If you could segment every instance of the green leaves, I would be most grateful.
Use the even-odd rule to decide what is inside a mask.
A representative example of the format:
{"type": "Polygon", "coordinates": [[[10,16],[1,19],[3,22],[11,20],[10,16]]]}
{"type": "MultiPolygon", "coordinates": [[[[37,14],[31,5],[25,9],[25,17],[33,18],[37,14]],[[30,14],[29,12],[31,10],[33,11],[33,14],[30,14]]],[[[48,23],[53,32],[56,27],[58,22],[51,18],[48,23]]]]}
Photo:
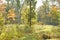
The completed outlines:
{"type": "Polygon", "coordinates": [[[37,40],[37,38],[36,38],[32,35],[27,35],[25,39],[23,40],[37,40]]]}
{"type": "Polygon", "coordinates": [[[11,0],[6,0],[8,2],[11,0]]]}
{"type": "Polygon", "coordinates": [[[4,24],[5,20],[2,13],[0,11],[0,26],[2,26],[4,24]]]}

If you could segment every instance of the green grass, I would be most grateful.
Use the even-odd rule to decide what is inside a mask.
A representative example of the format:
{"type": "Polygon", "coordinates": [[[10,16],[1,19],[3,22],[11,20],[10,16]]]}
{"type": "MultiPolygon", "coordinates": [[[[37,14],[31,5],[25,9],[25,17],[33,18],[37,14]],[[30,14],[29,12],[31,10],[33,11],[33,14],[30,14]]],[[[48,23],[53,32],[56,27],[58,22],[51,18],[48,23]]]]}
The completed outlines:
{"type": "Polygon", "coordinates": [[[58,39],[59,40],[60,36],[60,27],[56,26],[48,25],[32,25],[32,28],[28,28],[27,29],[25,25],[21,24],[22,25],[13,24],[9,24],[7,25],[1,26],[0,29],[0,40],[41,40],[46,39],[53,40],[54,38],[54,40],[58,39]],[[30,29],[32,30],[32,33],[29,32],[30,29]]]}

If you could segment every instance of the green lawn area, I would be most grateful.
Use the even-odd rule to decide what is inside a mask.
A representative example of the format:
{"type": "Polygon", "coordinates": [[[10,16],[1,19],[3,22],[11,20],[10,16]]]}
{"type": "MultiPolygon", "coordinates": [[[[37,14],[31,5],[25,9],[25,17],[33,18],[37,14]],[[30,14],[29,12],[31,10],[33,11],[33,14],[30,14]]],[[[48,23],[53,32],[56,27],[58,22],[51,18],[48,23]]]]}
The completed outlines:
{"type": "Polygon", "coordinates": [[[33,25],[32,26],[31,28],[24,25],[23,24],[19,25],[14,24],[10,24],[8,25],[0,26],[0,40],[44,40],[42,39],[51,40],[59,40],[60,36],[60,27],[58,26],[46,25],[35,25],[37,24],[33,25]],[[31,29],[32,32],[28,31],[31,29]]]}

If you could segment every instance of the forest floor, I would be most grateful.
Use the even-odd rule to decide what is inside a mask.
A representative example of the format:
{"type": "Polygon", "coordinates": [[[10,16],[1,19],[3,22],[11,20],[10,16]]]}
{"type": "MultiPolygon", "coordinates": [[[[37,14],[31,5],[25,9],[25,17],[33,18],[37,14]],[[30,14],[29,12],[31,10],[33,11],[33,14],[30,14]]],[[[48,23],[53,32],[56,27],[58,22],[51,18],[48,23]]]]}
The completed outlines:
{"type": "Polygon", "coordinates": [[[35,25],[37,24],[33,25],[32,24],[32,28],[27,28],[26,26],[22,24],[20,25],[12,24],[8,24],[10,25],[5,25],[2,27],[0,27],[0,40],[45,40],[43,39],[50,40],[60,40],[60,27],[59,26],[47,25],[35,25]],[[32,33],[29,32],[30,29],[32,30],[32,33]]]}

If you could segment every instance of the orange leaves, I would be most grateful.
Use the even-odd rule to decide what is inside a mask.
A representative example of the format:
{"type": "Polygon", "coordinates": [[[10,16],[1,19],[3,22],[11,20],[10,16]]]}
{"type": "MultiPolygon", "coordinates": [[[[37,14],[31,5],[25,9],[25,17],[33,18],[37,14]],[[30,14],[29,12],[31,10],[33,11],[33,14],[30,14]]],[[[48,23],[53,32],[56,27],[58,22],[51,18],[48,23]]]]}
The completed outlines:
{"type": "Polygon", "coordinates": [[[56,12],[58,9],[54,4],[51,9],[52,9],[52,11],[56,12]]]}
{"type": "Polygon", "coordinates": [[[8,17],[6,18],[10,19],[11,17],[12,21],[13,19],[14,21],[16,16],[13,9],[10,9],[8,15],[7,14],[8,17]]]}
{"type": "Polygon", "coordinates": [[[15,16],[15,14],[13,13],[9,13],[8,16],[8,18],[14,18],[15,16]]]}
{"type": "Polygon", "coordinates": [[[51,17],[53,15],[50,13],[48,13],[47,16],[51,17]]]}
{"type": "Polygon", "coordinates": [[[1,6],[0,4],[0,10],[1,12],[4,11],[4,10],[6,6],[6,4],[2,4],[1,6]]]}
{"type": "Polygon", "coordinates": [[[7,5],[4,4],[0,5],[0,18],[2,18],[3,17],[3,13],[6,6],[7,5]]]}

